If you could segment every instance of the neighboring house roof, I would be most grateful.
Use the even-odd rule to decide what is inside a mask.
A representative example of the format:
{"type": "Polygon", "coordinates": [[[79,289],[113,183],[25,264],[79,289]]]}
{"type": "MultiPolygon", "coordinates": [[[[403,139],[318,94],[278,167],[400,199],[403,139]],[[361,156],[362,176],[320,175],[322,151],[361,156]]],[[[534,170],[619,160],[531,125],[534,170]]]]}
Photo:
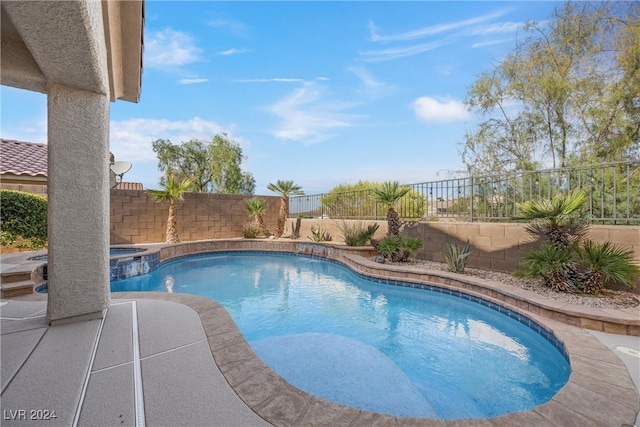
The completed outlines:
{"type": "MultiPolygon", "coordinates": [[[[22,141],[4,139],[0,139],[0,175],[26,176],[48,178],[48,148],[46,144],[33,143],[22,141]]],[[[143,190],[142,183],[122,182],[115,188],[129,190],[143,190]]],[[[110,157],[114,156],[110,153],[110,157]]]]}
{"type": "Polygon", "coordinates": [[[39,176],[47,178],[48,174],[47,145],[14,140],[0,139],[0,175],[8,174],[22,176],[26,175],[34,177],[39,176]]]}
{"type": "Polygon", "coordinates": [[[115,189],[126,190],[143,190],[143,185],[142,183],[128,182],[121,182],[116,185],[115,189]]]}

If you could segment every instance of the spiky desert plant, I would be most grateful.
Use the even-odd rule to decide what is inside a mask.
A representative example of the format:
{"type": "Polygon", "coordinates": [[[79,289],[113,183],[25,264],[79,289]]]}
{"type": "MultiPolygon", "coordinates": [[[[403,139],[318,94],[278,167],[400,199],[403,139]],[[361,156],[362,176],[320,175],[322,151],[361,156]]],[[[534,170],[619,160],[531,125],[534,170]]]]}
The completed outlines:
{"type": "Polygon", "coordinates": [[[635,286],[633,279],[634,275],[640,274],[640,267],[633,262],[633,253],[629,250],[618,247],[608,242],[600,243],[588,240],[581,245],[575,248],[580,260],[586,265],[586,270],[580,284],[581,290],[583,293],[595,294],[601,291],[606,281],[609,280],[631,287],[635,286]]]}
{"type": "Polygon", "coordinates": [[[524,228],[532,236],[546,240],[561,248],[569,247],[572,243],[581,239],[586,235],[588,225],[575,216],[587,201],[586,193],[579,191],[572,192],[558,194],[549,200],[530,201],[518,205],[519,216],[515,219],[533,221],[524,228]]]}
{"type": "Polygon", "coordinates": [[[244,225],[243,230],[243,237],[246,238],[255,238],[259,236],[262,231],[259,226],[258,226],[254,223],[249,223],[244,225]]]}
{"type": "Polygon", "coordinates": [[[551,243],[546,243],[541,249],[529,251],[526,256],[519,264],[518,269],[513,273],[517,277],[524,277],[529,278],[542,277],[546,286],[556,291],[565,292],[573,292],[577,291],[577,275],[575,267],[575,263],[570,249],[565,247],[559,247],[551,243]]]}
{"type": "Polygon", "coordinates": [[[463,273],[468,261],[468,258],[472,252],[470,248],[470,243],[468,239],[465,244],[462,246],[457,242],[452,243],[448,241],[445,244],[445,251],[442,251],[441,253],[450,271],[458,273],[463,273]]]}
{"type": "Polygon", "coordinates": [[[389,259],[395,262],[407,262],[411,256],[415,255],[418,249],[422,247],[423,243],[421,239],[402,236],[395,236],[391,235],[384,238],[377,243],[376,248],[379,254],[383,256],[384,259],[389,259]]]}
{"type": "Polygon", "coordinates": [[[316,242],[332,241],[332,236],[322,228],[317,226],[313,226],[311,227],[311,231],[312,235],[308,237],[311,241],[316,242]]]}
{"type": "Polygon", "coordinates": [[[304,193],[299,185],[295,185],[293,181],[286,181],[278,180],[275,184],[269,183],[267,187],[268,189],[281,195],[281,202],[277,224],[276,237],[282,237],[284,230],[289,208],[289,195],[303,195],[304,193]]]}
{"type": "Polygon", "coordinates": [[[177,229],[177,214],[176,201],[183,200],[183,195],[193,186],[193,180],[189,178],[186,178],[180,181],[176,180],[173,174],[168,174],[166,178],[163,190],[146,190],[157,202],[169,202],[169,212],[167,221],[166,236],[165,243],[179,243],[180,241],[177,229]]]}
{"type": "Polygon", "coordinates": [[[386,218],[388,225],[388,236],[398,236],[400,231],[401,225],[398,213],[396,212],[395,208],[396,202],[410,191],[410,187],[402,186],[396,181],[383,183],[372,191],[372,196],[374,201],[383,205],[387,210],[386,218]]]}
{"type": "Polygon", "coordinates": [[[362,221],[349,221],[343,220],[338,227],[342,233],[344,242],[348,246],[365,246],[372,238],[379,227],[378,223],[371,224],[365,227],[362,221]]]}
{"type": "Polygon", "coordinates": [[[260,198],[255,197],[247,201],[246,208],[250,216],[254,218],[255,224],[262,233],[266,236],[268,236],[268,232],[265,226],[263,216],[267,211],[267,206],[265,200],[260,198]]]}

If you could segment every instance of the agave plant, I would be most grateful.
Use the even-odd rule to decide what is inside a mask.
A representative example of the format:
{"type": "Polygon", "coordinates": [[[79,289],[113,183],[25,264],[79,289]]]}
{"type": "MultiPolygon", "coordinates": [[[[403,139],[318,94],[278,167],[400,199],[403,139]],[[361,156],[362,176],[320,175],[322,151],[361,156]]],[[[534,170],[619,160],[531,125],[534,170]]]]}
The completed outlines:
{"type": "Polygon", "coordinates": [[[441,253],[450,271],[458,273],[463,273],[469,257],[472,252],[470,249],[470,243],[468,239],[464,246],[460,246],[458,242],[452,243],[448,241],[445,244],[445,251],[441,253]]]}
{"type": "Polygon", "coordinates": [[[398,213],[395,210],[395,203],[410,191],[410,187],[402,186],[396,181],[392,182],[385,182],[373,190],[372,196],[375,202],[382,204],[387,210],[386,218],[388,225],[388,236],[399,236],[401,225],[398,213]]]}
{"type": "Polygon", "coordinates": [[[601,291],[606,281],[609,280],[620,283],[630,287],[634,287],[633,276],[640,273],[640,267],[633,263],[633,253],[629,250],[618,247],[608,242],[600,243],[588,240],[580,246],[576,246],[576,251],[582,263],[586,266],[586,270],[580,284],[582,292],[591,294],[595,294],[601,291]]]}

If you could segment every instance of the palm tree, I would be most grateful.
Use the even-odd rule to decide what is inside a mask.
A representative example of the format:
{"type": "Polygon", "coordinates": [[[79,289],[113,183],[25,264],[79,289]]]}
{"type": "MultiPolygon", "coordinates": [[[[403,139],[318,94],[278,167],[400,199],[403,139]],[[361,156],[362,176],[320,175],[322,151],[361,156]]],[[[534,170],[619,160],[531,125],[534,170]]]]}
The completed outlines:
{"type": "Polygon", "coordinates": [[[180,241],[177,230],[177,211],[175,201],[183,199],[183,194],[191,188],[194,182],[191,178],[186,178],[178,182],[172,174],[168,174],[164,186],[164,190],[146,190],[157,202],[169,202],[169,212],[167,221],[166,238],[166,243],[179,243],[180,241]]]}
{"type": "Polygon", "coordinates": [[[524,229],[536,239],[547,241],[540,249],[529,252],[517,273],[524,277],[533,277],[540,276],[544,278],[546,285],[553,289],[562,291],[575,292],[579,290],[583,275],[578,270],[572,254],[580,240],[587,234],[588,224],[574,217],[585,204],[587,199],[584,192],[574,191],[567,193],[561,193],[548,200],[531,201],[517,205],[521,215],[516,218],[531,221],[524,229]]]}
{"type": "Polygon", "coordinates": [[[251,198],[247,203],[246,208],[250,216],[254,218],[256,226],[262,231],[265,236],[269,235],[265,226],[264,221],[262,216],[267,212],[267,206],[264,199],[257,198],[251,198]]]}
{"type": "Polygon", "coordinates": [[[283,235],[289,208],[289,195],[303,195],[304,193],[300,186],[294,184],[293,181],[284,181],[278,180],[276,184],[270,183],[267,187],[269,190],[281,194],[281,201],[277,225],[276,237],[280,237],[283,235]]]}
{"type": "Polygon", "coordinates": [[[586,270],[581,285],[581,291],[590,294],[596,294],[603,288],[606,281],[609,280],[631,287],[635,287],[633,279],[634,275],[640,274],[640,266],[634,263],[632,251],[614,245],[609,242],[600,243],[588,240],[580,246],[576,248],[579,257],[586,266],[586,270]]]}
{"type": "Polygon", "coordinates": [[[410,191],[410,187],[402,186],[396,181],[392,182],[387,182],[383,183],[378,187],[373,190],[372,196],[375,202],[382,204],[387,210],[386,218],[388,225],[388,236],[398,236],[399,234],[401,225],[398,213],[395,210],[395,203],[410,191]]]}
{"type": "Polygon", "coordinates": [[[589,225],[575,219],[574,215],[585,205],[587,199],[585,192],[575,191],[565,194],[558,194],[550,200],[531,201],[519,204],[520,216],[515,219],[535,221],[527,225],[525,230],[534,237],[545,239],[559,248],[567,248],[574,242],[582,239],[586,234],[589,225]]]}

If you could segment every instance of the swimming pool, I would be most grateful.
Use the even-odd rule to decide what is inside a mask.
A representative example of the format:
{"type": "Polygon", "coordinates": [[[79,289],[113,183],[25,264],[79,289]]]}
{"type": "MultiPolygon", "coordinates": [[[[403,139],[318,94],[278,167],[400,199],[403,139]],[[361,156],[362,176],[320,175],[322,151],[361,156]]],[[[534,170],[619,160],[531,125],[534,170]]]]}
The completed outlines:
{"type": "Polygon", "coordinates": [[[334,262],[301,256],[234,252],[194,256],[167,263],[152,273],[112,283],[112,291],[157,291],[190,293],[214,299],[226,308],[257,355],[275,371],[295,386],[316,396],[366,410],[401,416],[448,419],[469,418],[484,418],[530,409],[550,399],[567,381],[570,370],[562,345],[545,331],[546,338],[534,330],[540,326],[505,308],[502,313],[472,301],[443,293],[373,282],[334,262]]]}

